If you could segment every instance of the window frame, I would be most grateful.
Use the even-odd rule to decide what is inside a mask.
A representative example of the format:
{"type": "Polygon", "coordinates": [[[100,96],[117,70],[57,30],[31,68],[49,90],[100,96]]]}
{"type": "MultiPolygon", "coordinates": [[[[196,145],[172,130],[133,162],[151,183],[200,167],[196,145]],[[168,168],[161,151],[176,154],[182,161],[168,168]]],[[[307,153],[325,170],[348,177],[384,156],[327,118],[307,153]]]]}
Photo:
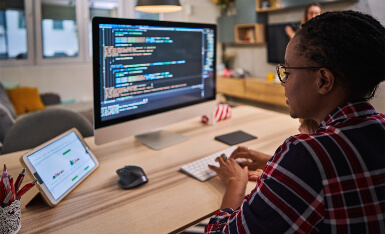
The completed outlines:
{"type": "Polygon", "coordinates": [[[27,58],[25,59],[19,59],[21,60],[14,59],[0,60],[0,67],[19,66],[29,65],[33,65],[35,60],[34,36],[34,26],[33,21],[34,23],[33,14],[34,0],[24,0],[24,2],[25,10],[24,8],[26,24],[27,36],[27,58]]]}
{"type": "Polygon", "coordinates": [[[43,53],[43,46],[42,23],[42,10],[41,12],[42,4],[42,0],[35,0],[35,19],[36,25],[35,23],[36,31],[35,29],[36,35],[35,34],[36,41],[35,45],[36,51],[36,64],[40,65],[41,64],[62,64],[79,63],[83,63],[84,59],[84,49],[82,45],[82,41],[84,40],[84,33],[82,29],[82,15],[82,7],[81,0],[75,0],[76,17],[76,21],[78,36],[78,45],[79,49],[77,57],[72,57],[66,58],[68,57],[56,58],[44,58],[43,53]]]}
{"type": "MultiPolygon", "coordinates": [[[[90,47],[92,47],[92,42],[93,41],[89,42],[89,36],[88,34],[89,30],[88,26],[89,28],[88,22],[89,24],[90,11],[89,6],[89,2],[88,0],[84,0],[83,2],[82,0],[84,12],[84,17],[83,30],[85,33],[86,37],[84,41],[83,42],[83,47],[85,48],[84,57],[84,62],[87,63],[92,63],[93,58],[89,56],[90,52],[90,47]]],[[[125,4],[133,5],[124,0],[117,0],[118,5],[117,10],[117,17],[120,18],[128,18],[128,14],[126,10],[128,6],[128,5],[125,4]]]]}
{"type": "MultiPolygon", "coordinates": [[[[14,59],[0,60],[0,67],[29,66],[44,66],[54,64],[62,64],[66,65],[77,64],[83,64],[92,65],[92,57],[89,56],[89,46],[91,46],[88,38],[89,8],[88,0],[75,0],[76,15],[76,19],[78,35],[78,43],[79,49],[77,57],[43,58],[42,14],[41,10],[42,6],[42,0],[24,0],[26,20],[27,38],[27,59],[18,60],[14,59]]],[[[122,18],[135,18],[135,12],[134,8],[136,4],[136,1],[117,0],[118,4],[117,13],[117,17],[122,18]]]]}

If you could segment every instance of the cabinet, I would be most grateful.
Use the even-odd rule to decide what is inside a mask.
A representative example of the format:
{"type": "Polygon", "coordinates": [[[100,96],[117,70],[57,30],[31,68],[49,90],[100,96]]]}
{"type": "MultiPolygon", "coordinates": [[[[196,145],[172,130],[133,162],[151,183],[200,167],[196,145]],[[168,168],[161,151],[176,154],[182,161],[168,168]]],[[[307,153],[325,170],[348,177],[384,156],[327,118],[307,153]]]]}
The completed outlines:
{"type": "Polygon", "coordinates": [[[241,79],[237,78],[217,77],[217,92],[230,96],[252,100],[264,103],[271,104],[287,108],[285,93],[283,86],[277,83],[269,83],[266,79],[258,78],[247,78],[241,79]]]}
{"type": "Polygon", "coordinates": [[[245,94],[245,89],[244,85],[245,85],[244,79],[233,78],[223,77],[217,77],[217,92],[220,93],[231,96],[242,98],[244,98],[245,94]]]}
{"type": "Polygon", "coordinates": [[[234,39],[236,44],[255,44],[264,43],[265,41],[265,26],[262,24],[239,24],[235,26],[234,30],[234,34],[235,38],[234,39]]]}

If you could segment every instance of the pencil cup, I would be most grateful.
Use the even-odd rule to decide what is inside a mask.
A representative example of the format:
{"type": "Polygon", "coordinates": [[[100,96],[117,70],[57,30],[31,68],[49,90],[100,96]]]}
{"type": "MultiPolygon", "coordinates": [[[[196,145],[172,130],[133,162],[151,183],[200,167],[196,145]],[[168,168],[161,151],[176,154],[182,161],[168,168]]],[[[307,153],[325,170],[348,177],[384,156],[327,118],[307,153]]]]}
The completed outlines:
{"type": "Polygon", "coordinates": [[[20,230],[21,226],[21,204],[20,200],[16,200],[9,205],[10,206],[4,207],[5,208],[0,207],[0,233],[5,234],[16,233],[20,230]]]}

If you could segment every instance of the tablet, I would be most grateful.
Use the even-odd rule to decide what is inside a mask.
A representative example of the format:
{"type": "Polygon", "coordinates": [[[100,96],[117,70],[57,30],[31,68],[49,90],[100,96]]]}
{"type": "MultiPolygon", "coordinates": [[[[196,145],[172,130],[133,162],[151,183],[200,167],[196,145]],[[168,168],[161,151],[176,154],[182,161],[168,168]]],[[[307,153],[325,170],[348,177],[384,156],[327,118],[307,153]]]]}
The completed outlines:
{"type": "Polygon", "coordinates": [[[77,129],[74,128],[41,145],[24,155],[20,159],[21,163],[27,168],[27,172],[30,173],[31,177],[38,180],[38,187],[42,196],[47,204],[51,206],[55,206],[78,185],[96,169],[99,165],[97,160],[84,141],[83,138],[77,129]]]}

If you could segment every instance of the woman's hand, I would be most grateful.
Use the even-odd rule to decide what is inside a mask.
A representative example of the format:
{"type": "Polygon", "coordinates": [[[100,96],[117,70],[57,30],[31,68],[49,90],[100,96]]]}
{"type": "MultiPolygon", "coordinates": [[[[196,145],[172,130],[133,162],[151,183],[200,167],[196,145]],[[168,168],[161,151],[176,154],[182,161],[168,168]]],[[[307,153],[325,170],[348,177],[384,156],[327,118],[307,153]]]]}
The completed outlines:
{"type": "Polygon", "coordinates": [[[248,174],[248,180],[251,181],[255,181],[259,178],[260,178],[263,172],[263,170],[259,169],[255,170],[257,171],[249,171],[248,174]]]}
{"type": "Polygon", "coordinates": [[[239,147],[231,154],[230,159],[246,159],[245,161],[239,162],[240,167],[244,167],[246,166],[251,170],[264,169],[266,165],[266,164],[271,157],[270,155],[264,154],[263,153],[251,150],[245,147],[239,147]]]}
{"type": "Polygon", "coordinates": [[[248,178],[248,168],[246,167],[242,168],[233,158],[226,159],[224,153],[222,156],[217,158],[216,160],[219,164],[219,167],[214,166],[209,164],[209,168],[216,172],[217,174],[222,180],[226,185],[228,185],[230,181],[235,181],[243,184],[247,184],[248,178]]]}
{"type": "Polygon", "coordinates": [[[295,32],[291,26],[287,25],[285,28],[285,31],[286,33],[289,37],[291,39],[294,37],[295,33],[295,32]]]}
{"type": "Polygon", "coordinates": [[[217,158],[216,160],[219,164],[219,167],[209,165],[209,168],[216,172],[217,174],[222,180],[226,185],[226,191],[223,198],[222,202],[221,209],[228,208],[237,209],[242,203],[243,199],[245,195],[248,178],[248,168],[246,167],[242,168],[234,159],[230,158],[226,160],[223,154],[222,156],[217,158]]]}

